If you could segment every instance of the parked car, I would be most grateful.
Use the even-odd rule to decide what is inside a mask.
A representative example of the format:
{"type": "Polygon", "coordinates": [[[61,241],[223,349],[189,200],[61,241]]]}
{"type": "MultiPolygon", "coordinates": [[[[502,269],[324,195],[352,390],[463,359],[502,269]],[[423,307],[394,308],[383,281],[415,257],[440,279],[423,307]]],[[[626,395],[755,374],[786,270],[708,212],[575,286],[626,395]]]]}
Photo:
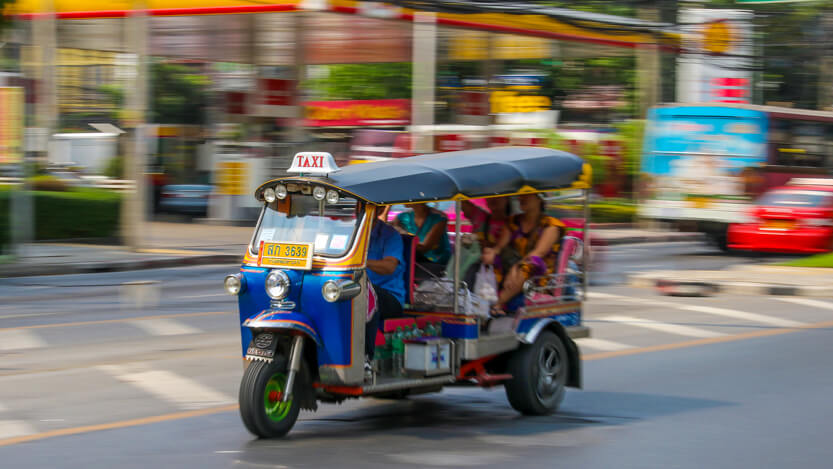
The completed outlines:
{"type": "Polygon", "coordinates": [[[791,180],[789,184],[771,189],[760,197],[749,212],[754,221],[747,223],[731,224],[728,233],[728,244],[731,249],[737,249],[768,252],[795,253],[813,253],[833,251],[833,179],[800,178],[791,180]]]}
{"type": "Polygon", "coordinates": [[[207,212],[212,186],[208,185],[190,184],[183,184],[181,185],[167,185],[162,187],[160,196],[159,209],[163,212],[193,215],[205,215],[207,212]]]}

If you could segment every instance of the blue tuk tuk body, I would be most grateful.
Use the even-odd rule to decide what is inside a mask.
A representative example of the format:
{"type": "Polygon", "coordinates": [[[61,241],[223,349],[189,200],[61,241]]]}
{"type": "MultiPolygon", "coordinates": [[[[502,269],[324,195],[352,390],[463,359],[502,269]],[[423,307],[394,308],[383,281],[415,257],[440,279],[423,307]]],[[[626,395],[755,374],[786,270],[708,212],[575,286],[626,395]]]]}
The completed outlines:
{"type": "MultiPolygon", "coordinates": [[[[570,189],[586,195],[589,188],[589,166],[576,156],[551,149],[506,147],[429,155],[337,168],[327,153],[299,153],[293,161],[294,175],[266,182],[254,194],[265,206],[239,272],[226,277],[226,291],[238,296],[242,352],[246,367],[240,389],[241,416],[247,429],[259,437],[279,437],[290,431],[301,409],[315,410],[318,402],[336,402],[348,398],[377,395],[396,396],[440,390],[448,384],[505,385],[510,404],[524,414],[544,414],[556,411],[567,386],[581,387],[581,362],[574,338],[590,334],[581,321],[581,298],[587,282],[579,271],[559,272],[529,289],[525,305],[510,316],[493,321],[465,310],[458,253],[455,258],[448,304],[420,304],[414,293],[415,256],[413,249],[405,252],[407,293],[404,315],[411,318],[430,317],[442,326],[435,339],[410,344],[411,359],[418,360],[424,344],[448,354],[447,368],[409,369],[408,375],[393,375],[375,366],[367,370],[365,360],[365,334],[369,297],[366,258],[377,206],[445,200],[461,200],[570,189]],[[551,287],[560,292],[540,291],[551,287]]],[[[561,257],[581,262],[587,248],[575,238],[562,243],[561,257]]]]}

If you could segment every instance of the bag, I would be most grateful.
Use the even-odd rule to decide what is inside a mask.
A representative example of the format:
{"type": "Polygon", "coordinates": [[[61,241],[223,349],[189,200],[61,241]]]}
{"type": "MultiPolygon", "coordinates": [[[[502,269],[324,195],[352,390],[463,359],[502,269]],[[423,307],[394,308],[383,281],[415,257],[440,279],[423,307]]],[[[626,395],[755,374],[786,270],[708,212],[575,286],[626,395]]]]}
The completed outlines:
{"type": "Polygon", "coordinates": [[[475,295],[487,302],[492,304],[497,302],[498,298],[498,290],[496,277],[493,266],[487,265],[481,265],[475,279],[474,290],[475,295]]]}

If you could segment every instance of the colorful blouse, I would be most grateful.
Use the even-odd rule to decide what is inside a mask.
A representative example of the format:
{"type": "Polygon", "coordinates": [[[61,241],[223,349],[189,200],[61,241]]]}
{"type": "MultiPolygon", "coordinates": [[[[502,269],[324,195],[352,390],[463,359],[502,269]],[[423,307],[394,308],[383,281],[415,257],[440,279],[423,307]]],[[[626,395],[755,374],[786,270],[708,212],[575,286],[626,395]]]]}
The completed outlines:
{"type": "Polygon", "coordinates": [[[559,236],[549,251],[543,257],[532,256],[521,262],[519,266],[525,277],[546,275],[554,272],[560,246],[560,238],[564,233],[565,225],[556,218],[549,216],[542,216],[537,226],[528,232],[523,232],[521,228],[521,215],[517,215],[511,218],[507,226],[511,234],[510,239],[510,244],[522,258],[527,257],[528,253],[535,247],[541,234],[546,228],[554,226],[559,228],[559,236]]]}
{"type": "MultiPolygon", "coordinates": [[[[410,210],[401,213],[397,215],[396,220],[399,225],[410,233],[415,234],[422,243],[425,240],[433,227],[434,226],[447,220],[446,216],[440,212],[432,209],[429,213],[421,227],[416,226],[414,211],[410,210]]],[[[446,264],[449,260],[451,256],[451,247],[447,232],[444,229],[438,244],[434,249],[424,252],[423,256],[430,262],[441,264],[446,264]]]]}

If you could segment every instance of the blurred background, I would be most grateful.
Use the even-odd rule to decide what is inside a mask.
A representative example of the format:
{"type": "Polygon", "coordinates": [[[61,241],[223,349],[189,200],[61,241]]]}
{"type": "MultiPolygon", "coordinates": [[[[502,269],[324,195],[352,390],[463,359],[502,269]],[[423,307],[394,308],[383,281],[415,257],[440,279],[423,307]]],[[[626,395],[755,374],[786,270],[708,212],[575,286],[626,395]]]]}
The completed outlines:
{"type": "MultiPolygon", "coordinates": [[[[253,222],[259,209],[250,194],[261,181],[281,175],[293,153],[301,149],[331,152],[341,165],[416,154],[504,145],[546,145],[579,154],[593,164],[595,191],[608,205],[594,212],[600,222],[634,222],[639,214],[637,186],[644,187],[647,199],[655,198],[649,184],[661,176],[644,166],[655,134],[645,143],[646,118],[656,104],[700,102],[774,105],[795,109],[829,109],[833,101],[833,10],[823,2],[712,1],[707,4],[680,1],[458,2],[287,1],[270,5],[237,0],[94,3],[78,0],[6,1],[0,53],[2,123],[0,137],[0,246],[9,255],[17,245],[44,240],[107,240],[135,248],[143,246],[141,223],[147,220],[197,221],[224,224],[253,222]]],[[[792,152],[806,152],[809,144],[818,155],[801,162],[830,174],[831,127],[820,120],[805,128],[785,126],[792,152]]],[[[694,125],[681,149],[690,153],[732,135],[728,130],[697,131],[694,125]]],[[[763,156],[755,163],[774,164],[775,156],[763,156]]],[[[645,210],[644,219],[663,219],[645,210]]]]}

